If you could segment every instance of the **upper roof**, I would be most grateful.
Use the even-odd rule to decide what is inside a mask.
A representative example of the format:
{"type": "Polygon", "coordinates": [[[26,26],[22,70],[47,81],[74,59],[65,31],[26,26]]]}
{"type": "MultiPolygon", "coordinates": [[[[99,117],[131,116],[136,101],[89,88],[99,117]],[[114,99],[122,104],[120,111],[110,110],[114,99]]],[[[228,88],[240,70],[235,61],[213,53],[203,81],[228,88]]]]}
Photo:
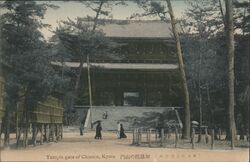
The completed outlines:
{"type": "Polygon", "coordinates": [[[114,20],[109,22],[105,22],[105,25],[102,25],[98,27],[105,33],[107,37],[114,37],[133,38],[171,38],[171,24],[158,20],[132,20],[133,21],[125,20],[114,20]]]}

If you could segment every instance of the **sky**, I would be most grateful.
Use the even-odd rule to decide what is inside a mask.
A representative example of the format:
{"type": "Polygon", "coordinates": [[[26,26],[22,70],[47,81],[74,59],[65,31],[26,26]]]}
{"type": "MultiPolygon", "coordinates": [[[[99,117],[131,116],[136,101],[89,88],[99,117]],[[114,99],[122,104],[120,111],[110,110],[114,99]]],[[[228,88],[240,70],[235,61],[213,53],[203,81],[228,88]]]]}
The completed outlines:
{"type": "MultiPolygon", "coordinates": [[[[87,8],[82,4],[78,2],[72,1],[68,2],[60,1],[52,1],[51,3],[55,5],[59,6],[59,9],[48,9],[44,19],[43,22],[51,25],[52,26],[52,30],[56,28],[58,24],[59,21],[68,19],[69,18],[73,19],[77,17],[83,17],[87,15],[93,16],[95,14],[91,10],[87,8]]],[[[144,11],[141,9],[135,4],[131,2],[127,1],[127,5],[125,6],[120,5],[116,6],[113,7],[112,11],[113,19],[126,19],[130,17],[133,13],[140,13],[144,11]]],[[[176,17],[181,17],[182,14],[185,10],[186,5],[184,1],[185,0],[172,0],[172,5],[174,9],[176,17]]],[[[46,39],[47,39],[53,34],[47,29],[43,29],[42,32],[43,32],[46,39]]],[[[152,18],[147,18],[150,19],[154,19],[152,18]]]]}

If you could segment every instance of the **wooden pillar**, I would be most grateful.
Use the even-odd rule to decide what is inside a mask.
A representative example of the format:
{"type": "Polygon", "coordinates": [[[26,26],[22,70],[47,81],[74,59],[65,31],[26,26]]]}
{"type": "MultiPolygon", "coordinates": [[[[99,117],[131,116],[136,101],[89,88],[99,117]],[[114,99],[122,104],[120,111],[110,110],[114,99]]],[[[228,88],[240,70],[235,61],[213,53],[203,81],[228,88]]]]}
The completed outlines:
{"type": "Polygon", "coordinates": [[[23,145],[25,148],[28,144],[28,130],[29,128],[25,126],[24,128],[23,141],[23,145]]]}
{"type": "Polygon", "coordinates": [[[37,125],[39,124],[35,123],[32,123],[32,142],[34,146],[36,146],[36,142],[37,132],[37,125]]]}
{"type": "Polygon", "coordinates": [[[205,143],[207,144],[209,140],[208,137],[208,131],[206,126],[205,131],[205,143]]]}
{"type": "Polygon", "coordinates": [[[151,127],[148,131],[148,146],[151,147],[151,127]]]}
{"type": "Polygon", "coordinates": [[[178,136],[179,138],[178,134],[178,130],[175,126],[175,148],[177,148],[178,142],[178,136]]]}
{"type": "Polygon", "coordinates": [[[62,140],[63,137],[63,124],[61,124],[60,127],[60,136],[62,140]]]}
{"type": "Polygon", "coordinates": [[[49,136],[49,140],[50,142],[54,142],[55,138],[54,140],[54,125],[53,124],[49,124],[49,133],[50,131],[49,136]]]}
{"type": "Polygon", "coordinates": [[[219,140],[221,140],[221,137],[222,133],[221,128],[219,128],[219,140]]]}
{"type": "Polygon", "coordinates": [[[41,124],[40,127],[40,145],[44,144],[43,143],[43,139],[44,131],[44,124],[41,124]]]}
{"type": "Polygon", "coordinates": [[[44,141],[48,142],[48,124],[44,124],[44,141]]]}
{"type": "Polygon", "coordinates": [[[164,128],[162,128],[161,131],[161,145],[160,143],[161,147],[163,147],[164,139],[164,128]]]}
{"type": "Polygon", "coordinates": [[[56,141],[59,141],[59,135],[60,137],[59,132],[59,124],[57,124],[55,125],[56,129],[55,127],[56,131],[56,141]]]}
{"type": "Polygon", "coordinates": [[[211,140],[211,149],[214,149],[214,129],[212,129],[211,140]]]}
{"type": "Polygon", "coordinates": [[[135,139],[136,135],[136,128],[134,128],[133,133],[133,138],[132,143],[133,145],[136,144],[136,137],[135,139]]]}
{"type": "MultiPolygon", "coordinates": [[[[233,150],[235,147],[234,143],[236,143],[234,141],[236,140],[233,138],[231,138],[231,149],[233,150]]],[[[234,131],[233,133],[233,129],[229,130],[231,131],[231,135],[233,135],[234,131]]]]}
{"type": "Polygon", "coordinates": [[[58,124],[55,124],[54,127],[54,129],[55,141],[58,141],[58,124]]]}
{"type": "Polygon", "coordinates": [[[195,129],[193,127],[192,132],[191,141],[192,145],[192,149],[194,149],[195,146],[194,145],[195,133],[195,129]]]}
{"type": "Polygon", "coordinates": [[[156,143],[158,139],[158,133],[156,128],[155,130],[155,139],[156,143]]]}
{"type": "Polygon", "coordinates": [[[139,145],[141,144],[141,132],[140,128],[137,128],[137,133],[138,131],[137,136],[138,134],[137,140],[138,138],[137,145],[139,145]]]}
{"type": "Polygon", "coordinates": [[[51,142],[52,140],[52,129],[51,124],[48,124],[48,141],[51,142]]]}

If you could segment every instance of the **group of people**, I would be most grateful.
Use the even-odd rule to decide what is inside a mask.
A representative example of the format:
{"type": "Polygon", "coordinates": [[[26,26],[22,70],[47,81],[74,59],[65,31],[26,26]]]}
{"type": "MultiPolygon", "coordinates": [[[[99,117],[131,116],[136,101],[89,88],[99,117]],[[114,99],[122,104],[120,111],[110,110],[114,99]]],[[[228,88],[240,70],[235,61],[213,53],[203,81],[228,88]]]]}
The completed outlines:
{"type": "MultiPolygon", "coordinates": [[[[119,139],[123,138],[127,138],[127,137],[124,131],[123,124],[119,122],[117,122],[118,127],[117,130],[117,138],[119,139]]],[[[101,131],[102,131],[101,121],[98,121],[97,124],[96,128],[96,132],[95,139],[102,139],[102,135],[101,131]]]]}

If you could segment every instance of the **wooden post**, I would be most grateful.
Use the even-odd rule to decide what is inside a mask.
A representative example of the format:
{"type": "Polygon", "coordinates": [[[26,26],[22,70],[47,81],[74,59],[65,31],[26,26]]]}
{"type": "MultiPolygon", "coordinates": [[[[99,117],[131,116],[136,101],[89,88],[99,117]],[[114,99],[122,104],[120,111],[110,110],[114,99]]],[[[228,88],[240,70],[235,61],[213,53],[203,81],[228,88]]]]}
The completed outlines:
{"type": "MultiPolygon", "coordinates": [[[[19,105],[17,102],[17,106],[16,117],[16,139],[18,139],[19,133],[18,135],[19,131],[18,132],[19,128],[18,121],[19,123],[18,114],[18,105],[19,105]]],[[[1,133],[1,122],[0,124],[0,135],[1,133]]]]}
{"type": "Polygon", "coordinates": [[[134,127],[133,134],[133,138],[132,143],[133,145],[136,144],[135,136],[136,132],[136,129],[134,127]]]}
{"type": "MultiPolygon", "coordinates": [[[[231,139],[231,149],[233,150],[235,146],[234,143],[235,140],[232,136],[231,139]]],[[[230,130],[231,132],[231,136],[235,135],[232,133],[234,133],[232,129],[230,130]]]]}
{"type": "Polygon", "coordinates": [[[34,146],[36,146],[36,142],[37,132],[37,123],[32,123],[32,142],[34,146]]]}
{"type": "Polygon", "coordinates": [[[142,144],[141,143],[141,136],[140,138],[141,134],[140,136],[141,133],[139,127],[137,130],[138,134],[137,132],[138,136],[137,146],[138,145],[142,144]]]}
{"type": "Polygon", "coordinates": [[[157,129],[155,129],[155,142],[157,142],[158,138],[157,139],[158,134],[157,133],[157,129]]]}
{"type": "Polygon", "coordinates": [[[58,124],[55,124],[55,132],[56,142],[59,141],[59,128],[58,124]]]}
{"type": "Polygon", "coordinates": [[[137,136],[138,138],[137,132],[137,128],[134,129],[135,133],[135,144],[137,144],[137,136]]]}
{"type": "Polygon", "coordinates": [[[57,140],[58,142],[61,138],[61,125],[59,124],[57,124],[57,140]]]}
{"type": "Polygon", "coordinates": [[[26,147],[28,144],[28,129],[30,129],[26,127],[25,126],[24,131],[23,140],[24,138],[23,142],[23,146],[26,147]]]}
{"type": "Polygon", "coordinates": [[[151,147],[151,127],[148,132],[148,146],[151,147]]]}
{"type": "Polygon", "coordinates": [[[63,136],[63,124],[61,124],[60,126],[61,136],[60,134],[62,140],[63,136]]]}
{"type": "Polygon", "coordinates": [[[178,131],[176,127],[175,128],[175,148],[177,148],[178,140],[178,131]]]}
{"type": "Polygon", "coordinates": [[[148,144],[149,141],[149,130],[147,128],[146,133],[146,138],[148,144]]]}
{"type": "Polygon", "coordinates": [[[54,124],[51,124],[51,132],[52,142],[56,141],[55,140],[55,128],[54,124]]]}
{"type": "Polygon", "coordinates": [[[48,132],[47,127],[48,129],[48,124],[45,124],[44,127],[44,139],[47,143],[48,141],[48,132]]]}
{"type": "Polygon", "coordinates": [[[23,127],[22,131],[23,137],[22,135],[23,141],[22,142],[24,147],[25,145],[25,139],[26,129],[27,128],[23,127]]]}
{"type": "Polygon", "coordinates": [[[48,135],[49,137],[48,138],[49,142],[53,141],[52,127],[52,125],[50,124],[48,124],[48,135]]]}
{"type": "Polygon", "coordinates": [[[142,140],[142,135],[143,131],[142,133],[142,128],[139,128],[139,144],[141,144],[142,140]]]}
{"type": "Polygon", "coordinates": [[[214,149],[214,129],[212,129],[211,140],[211,149],[214,149]]]}
{"type": "Polygon", "coordinates": [[[25,147],[28,146],[29,136],[29,132],[30,128],[25,128],[25,147]]]}
{"type": "Polygon", "coordinates": [[[161,147],[163,147],[164,137],[164,128],[162,128],[161,131],[161,145],[160,143],[161,147]]]}
{"type": "MultiPolygon", "coordinates": [[[[16,148],[20,147],[19,146],[21,134],[21,128],[18,128],[17,133],[18,137],[17,135],[16,148]]],[[[1,136],[1,135],[0,134],[0,136],[1,136]]],[[[0,141],[1,141],[1,140],[0,139],[0,141]]]]}
{"type": "Polygon", "coordinates": [[[208,137],[208,131],[206,126],[205,129],[205,143],[207,144],[209,140],[208,137]]]}
{"type": "Polygon", "coordinates": [[[219,129],[219,140],[221,140],[221,138],[222,132],[220,128],[219,129]]]}
{"type": "Polygon", "coordinates": [[[90,112],[90,119],[91,125],[91,129],[93,129],[93,125],[92,122],[93,124],[92,109],[92,91],[91,80],[90,67],[89,54],[87,54],[87,69],[88,79],[88,83],[89,97],[90,112]]]}
{"type": "Polygon", "coordinates": [[[41,132],[40,139],[40,145],[44,144],[43,143],[43,136],[44,128],[44,124],[41,124],[40,129],[40,134],[41,132]]]}
{"type": "Polygon", "coordinates": [[[191,141],[192,145],[192,149],[194,149],[195,146],[194,145],[195,131],[194,127],[192,130],[192,133],[191,141]]]}

